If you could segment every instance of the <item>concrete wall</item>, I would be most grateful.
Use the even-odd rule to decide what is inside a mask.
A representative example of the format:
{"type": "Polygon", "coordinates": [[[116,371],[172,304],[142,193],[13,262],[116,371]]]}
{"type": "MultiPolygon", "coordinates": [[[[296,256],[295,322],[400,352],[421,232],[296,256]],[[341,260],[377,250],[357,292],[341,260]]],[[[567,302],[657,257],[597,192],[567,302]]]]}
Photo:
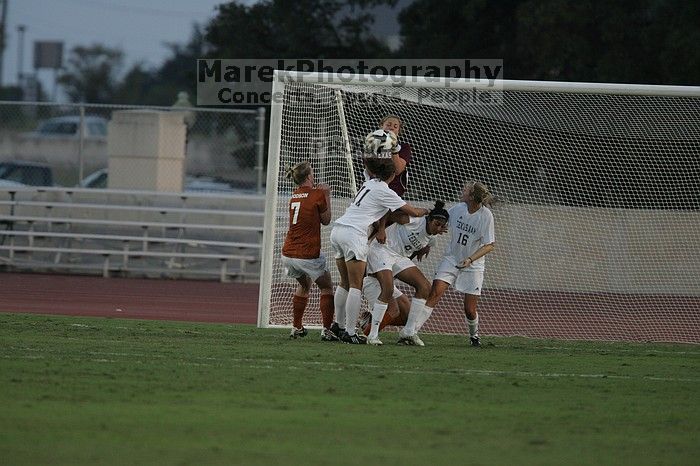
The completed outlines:
{"type": "MultiPolygon", "coordinates": [[[[496,228],[496,249],[488,255],[484,288],[543,291],[651,294],[664,294],[700,296],[700,212],[626,209],[582,208],[549,206],[519,205],[499,205],[493,208],[496,228]]],[[[439,237],[438,244],[420,266],[430,281],[441,257],[448,235],[439,237]]],[[[349,203],[350,199],[333,199],[333,218],[339,218],[349,203]]],[[[327,257],[332,257],[328,238],[331,228],[323,227],[323,243],[327,257]]],[[[278,242],[283,239],[284,222],[289,221],[283,212],[278,217],[278,242]]],[[[423,207],[433,207],[427,203],[414,203],[423,207]]]]}
{"type": "Polygon", "coordinates": [[[131,189],[161,191],[183,191],[186,132],[182,112],[170,112],[139,110],[114,111],[109,125],[108,136],[109,174],[108,185],[110,189],[131,189]]]}
{"type": "Polygon", "coordinates": [[[488,287],[542,290],[653,294],[700,295],[700,212],[627,209],[616,209],[505,205],[494,209],[497,234],[496,249],[488,259],[487,268],[488,287]]]}

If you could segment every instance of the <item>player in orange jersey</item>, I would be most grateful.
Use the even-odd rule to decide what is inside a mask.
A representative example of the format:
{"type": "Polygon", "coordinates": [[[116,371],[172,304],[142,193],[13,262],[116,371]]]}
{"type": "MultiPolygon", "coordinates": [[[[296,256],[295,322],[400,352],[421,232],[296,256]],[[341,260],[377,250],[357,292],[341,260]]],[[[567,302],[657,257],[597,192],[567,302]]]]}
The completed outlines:
{"type": "Polygon", "coordinates": [[[309,162],[302,162],[288,169],[287,175],[298,187],[293,193],[289,202],[289,227],[282,251],[282,259],[287,275],[297,280],[298,285],[293,298],[293,327],[290,334],[291,338],[303,337],[308,333],[302,323],[312,281],[318,285],[321,293],[320,304],[323,326],[321,337],[322,341],[333,341],[338,340],[337,336],[329,330],[333,320],[334,308],[333,283],[326,263],[326,259],[321,250],[321,239],[320,230],[321,224],[328,225],[331,219],[330,186],[323,184],[314,185],[313,171],[309,162]]]}

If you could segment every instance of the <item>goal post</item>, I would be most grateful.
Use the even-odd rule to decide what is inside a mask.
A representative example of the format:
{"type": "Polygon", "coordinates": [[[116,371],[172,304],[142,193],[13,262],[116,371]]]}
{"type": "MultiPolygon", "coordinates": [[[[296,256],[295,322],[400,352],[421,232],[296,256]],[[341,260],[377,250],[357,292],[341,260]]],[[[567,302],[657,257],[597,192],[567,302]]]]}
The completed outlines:
{"type": "MultiPolygon", "coordinates": [[[[360,153],[365,134],[377,128],[382,116],[395,113],[405,122],[399,142],[411,144],[413,159],[408,166],[410,184],[404,197],[413,204],[430,208],[438,198],[453,206],[465,181],[475,178],[486,183],[495,195],[496,250],[487,256],[484,289],[479,304],[481,331],[486,335],[602,340],[700,342],[700,87],[521,81],[484,81],[407,77],[342,76],[319,73],[276,72],[274,82],[268,159],[267,190],[258,321],[260,327],[290,327],[292,318],[291,299],[297,284],[285,276],[279,257],[288,225],[287,203],[294,187],[284,176],[284,167],[305,160],[311,161],[317,181],[331,185],[332,219],[341,216],[362,181],[360,153]]],[[[461,294],[449,291],[436,308],[424,332],[466,334],[461,294]]],[[[418,265],[430,282],[447,239],[439,237],[437,247],[418,265]]],[[[321,325],[318,290],[314,286],[305,315],[305,326],[321,325]]],[[[335,282],[339,281],[328,239],[332,225],[322,228],[322,246],[335,282]]],[[[397,283],[410,297],[412,290],[397,283]]]]}
{"type": "MultiPolygon", "coordinates": [[[[261,253],[261,266],[257,326],[266,327],[270,325],[271,293],[269,289],[273,279],[273,260],[276,253],[281,250],[276,243],[276,237],[275,233],[277,226],[278,182],[280,171],[281,138],[282,124],[282,104],[272,105],[272,111],[270,115],[270,129],[268,145],[268,164],[266,182],[266,204],[263,229],[263,237],[261,253]]],[[[273,95],[284,95],[284,82],[274,79],[272,89],[273,95]]]]}

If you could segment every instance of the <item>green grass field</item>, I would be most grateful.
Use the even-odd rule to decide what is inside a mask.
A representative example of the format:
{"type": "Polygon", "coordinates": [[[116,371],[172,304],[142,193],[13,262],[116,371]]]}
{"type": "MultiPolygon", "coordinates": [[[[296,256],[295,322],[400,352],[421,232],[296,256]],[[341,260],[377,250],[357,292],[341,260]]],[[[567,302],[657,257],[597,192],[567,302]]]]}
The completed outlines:
{"type": "MultiPolygon", "coordinates": [[[[468,348],[464,337],[423,335],[427,347],[359,346],[319,342],[317,330],[303,340],[289,340],[287,330],[265,330],[244,326],[109,319],[0,314],[0,464],[193,464],[388,464],[552,465],[573,464],[699,464],[700,455],[700,347],[688,345],[597,343],[484,337],[485,348],[468,348]]],[[[395,334],[383,333],[385,343],[395,342],[395,334]]]]}

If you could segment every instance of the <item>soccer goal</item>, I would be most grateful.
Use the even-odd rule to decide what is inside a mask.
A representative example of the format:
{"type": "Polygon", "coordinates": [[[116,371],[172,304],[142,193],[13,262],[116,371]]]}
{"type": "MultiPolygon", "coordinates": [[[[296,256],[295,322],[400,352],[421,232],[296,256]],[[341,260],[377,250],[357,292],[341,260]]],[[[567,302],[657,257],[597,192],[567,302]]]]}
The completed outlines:
{"type": "MultiPolygon", "coordinates": [[[[488,335],[600,340],[700,342],[700,87],[513,81],[456,81],[413,77],[382,82],[362,76],[335,78],[331,75],[287,72],[276,74],[272,95],[282,96],[272,108],[267,179],[267,194],[258,326],[291,326],[291,300],[296,284],[285,276],[279,254],[288,225],[288,200],[293,188],[282,167],[310,159],[317,179],[331,185],[333,219],[341,216],[362,181],[361,150],[364,135],[375,129],[383,116],[396,113],[405,123],[399,142],[411,144],[413,159],[408,168],[408,189],[405,198],[415,205],[430,207],[437,198],[454,205],[466,180],[477,179],[487,184],[498,200],[491,206],[495,217],[496,249],[487,256],[484,290],[479,303],[481,334],[488,335]]],[[[461,295],[452,291],[443,298],[424,328],[425,332],[466,334],[461,295]]],[[[418,265],[430,281],[441,256],[446,237],[418,265]]],[[[317,288],[308,304],[304,324],[321,324],[317,288]]],[[[332,225],[322,229],[323,248],[336,283],[338,278],[328,239],[332,225]]]]}

